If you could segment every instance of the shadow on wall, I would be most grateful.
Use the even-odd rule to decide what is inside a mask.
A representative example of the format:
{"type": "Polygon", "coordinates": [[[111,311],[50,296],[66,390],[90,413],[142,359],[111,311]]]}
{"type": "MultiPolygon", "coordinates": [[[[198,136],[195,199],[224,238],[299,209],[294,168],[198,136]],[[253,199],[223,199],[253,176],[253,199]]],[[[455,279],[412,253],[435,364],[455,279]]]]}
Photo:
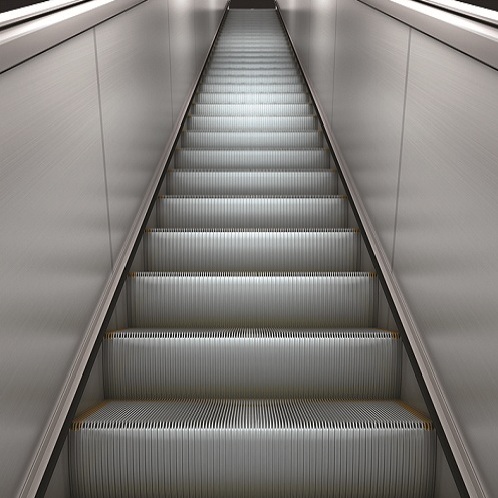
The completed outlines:
{"type": "Polygon", "coordinates": [[[274,0],[232,0],[230,4],[230,9],[243,8],[274,8],[275,4],[274,0]]]}

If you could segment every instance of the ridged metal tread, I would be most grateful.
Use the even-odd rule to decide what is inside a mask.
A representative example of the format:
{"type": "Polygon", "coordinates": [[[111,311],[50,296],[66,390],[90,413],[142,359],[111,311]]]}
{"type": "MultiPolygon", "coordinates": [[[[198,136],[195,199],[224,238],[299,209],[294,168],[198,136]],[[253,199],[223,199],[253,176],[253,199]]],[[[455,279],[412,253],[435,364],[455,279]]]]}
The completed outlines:
{"type": "Polygon", "coordinates": [[[226,132],[190,131],[188,130],[181,133],[181,148],[205,148],[220,149],[243,148],[248,149],[252,147],[256,149],[271,148],[289,149],[294,148],[322,148],[324,141],[322,132],[318,130],[303,131],[297,132],[226,132]]]}
{"type": "Polygon", "coordinates": [[[179,272],[192,271],[241,272],[266,271],[289,272],[307,272],[357,271],[359,262],[360,235],[358,230],[352,229],[318,230],[222,230],[153,229],[144,233],[144,252],[147,271],[168,271],[179,272]]]}
{"type": "Polygon", "coordinates": [[[280,69],[266,68],[268,69],[254,70],[245,70],[223,69],[209,69],[207,73],[211,76],[232,76],[245,77],[268,76],[291,76],[302,75],[297,69],[280,69]]]}
{"type": "MultiPolygon", "coordinates": [[[[208,70],[213,69],[233,69],[250,70],[279,69],[295,69],[295,61],[291,59],[279,61],[271,60],[256,60],[252,61],[248,59],[245,61],[217,59],[219,60],[211,60],[208,67],[208,70]]],[[[264,93],[263,88],[260,92],[264,93]]],[[[300,87],[298,91],[302,91],[300,87]]]]}
{"type": "Polygon", "coordinates": [[[98,498],[178,496],[183,497],[274,497],[311,496],[407,498],[425,498],[430,495],[430,485],[434,472],[435,432],[429,422],[397,403],[388,401],[364,402],[315,400],[184,400],[130,402],[122,401],[108,402],[92,413],[85,414],[73,423],[69,438],[73,496],[98,498]]]}
{"type": "Polygon", "coordinates": [[[252,76],[228,76],[224,75],[222,76],[212,75],[208,72],[202,79],[203,83],[211,85],[288,85],[303,84],[303,79],[299,75],[286,75],[282,76],[268,75],[261,74],[252,76]]]}
{"type": "Polygon", "coordinates": [[[232,116],[189,116],[186,121],[186,129],[200,131],[305,131],[318,129],[318,120],[316,116],[289,116],[291,117],[279,116],[238,117],[232,116]]]}
{"type": "Polygon", "coordinates": [[[372,329],[353,330],[317,329],[126,329],[107,333],[103,343],[104,384],[107,398],[122,399],[161,399],[178,397],[201,398],[322,398],[359,399],[387,399],[399,397],[401,341],[396,333],[372,329]]]}
{"type": "Polygon", "coordinates": [[[216,195],[220,196],[229,195],[285,195],[289,196],[300,195],[333,195],[337,193],[338,187],[338,179],[336,170],[321,170],[294,171],[282,170],[240,170],[236,171],[214,170],[169,170],[164,181],[164,194],[169,195],[216,195]]]}
{"type": "Polygon", "coordinates": [[[231,169],[243,168],[282,169],[297,169],[301,170],[305,167],[316,169],[321,168],[328,169],[330,165],[330,153],[328,149],[322,148],[292,149],[219,149],[187,149],[177,148],[174,155],[174,165],[175,169],[189,168],[202,169],[222,168],[231,169]]]}
{"type": "Polygon", "coordinates": [[[307,197],[267,196],[263,197],[257,196],[212,197],[206,196],[167,196],[159,198],[156,204],[157,222],[157,228],[312,228],[346,228],[347,199],[342,196],[307,197]]]}
{"type": "Polygon", "coordinates": [[[199,86],[199,91],[204,92],[229,93],[293,93],[306,91],[306,88],[304,84],[246,84],[242,85],[234,84],[213,84],[201,83],[199,86]]]}
{"type": "Polygon", "coordinates": [[[310,98],[307,94],[299,93],[289,93],[281,94],[277,93],[269,94],[257,93],[253,94],[249,93],[240,94],[230,93],[232,94],[216,93],[204,93],[200,92],[196,94],[194,101],[197,103],[208,104],[306,104],[310,102],[310,98]]]}
{"type": "Polygon", "coordinates": [[[262,104],[204,104],[196,103],[191,106],[189,113],[192,115],[205,116],[251,116],[255,117],[262,116],[303,116],[315,114],[312,104],[278,104],[274,103],[262,104]]]}
{"type": "Polygon", "coordinates": [[[364,272],[283,273],[271,272],[248,273],[242,272],[139,272],[130,274],[127,281],[128,299],[128,322],[131,327],[181,327],[194,328],[271,327],[275,328],[372,327],[375,319],[374,312],[377,301],[378,284],[375,274],[364,272]]]}

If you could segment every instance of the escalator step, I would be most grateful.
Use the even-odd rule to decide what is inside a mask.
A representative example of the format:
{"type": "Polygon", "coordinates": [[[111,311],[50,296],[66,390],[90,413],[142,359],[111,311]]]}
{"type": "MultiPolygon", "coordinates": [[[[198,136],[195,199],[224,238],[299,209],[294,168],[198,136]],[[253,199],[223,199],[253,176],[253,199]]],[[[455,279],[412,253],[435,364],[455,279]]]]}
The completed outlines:
{"type": "Polygon", "coordinates": [[[189,170],[171,170],[166,175],[164,191],[167,195],[215,195],[219,196],[228,195],[285,195],[289,196],[304,195],[332,195],[337,193],[338,185],[337,171],[329,170],[287,171],[243,170],[239,171],[207,170],[203,171],[189,170]]]}
{"type": "Polygon", "coordinates": [[[269,103],[267,104],[194,104],[191,108],[190,114],[200,116],[255,116],[300,116],[315,115],[312,104],[283,104],[269,103]]]}
{"type": "Polygon", "coordinates": [[[217,400],[183,399],[166,401],[112,401],[76,419],[70,432],[70,470],[73,477],[73,497],[155,497],[160,496],[257,497],[322,496],[404,498],[424,498],[429,496],[434,472],[435,433],[429,421],[396,402],[383,401],[275,400],[245,400],[229,399],[217,400]]]}
{"type": "Polygon", "coordinates": [[[174,159],[174,168],[179,169],[188,168],[199,169],[203,168],[210,169],[235,169],[239,168],[270,169],[301,169],[306,168],[330,168],[330,152],[324,148],[294,149],[243,149],[239,150],[189,149],[178,148],[175,152],[174,159]]]}
{"type": "Polygon", "coordinates": [[[276,69],[266,68],[268,69],[256,70],[244,70],[222,69],[211,69],[206,73],[212,76],[231,76],[246,77],[269,76],[291,76],[302,75],[297,69],[276,69]]]}
{"type": "Polygon", "coordinates": [[[179,272],[190,271],[241,272],[268,271],[287,272],[291,271],[307,272],[354,271],[358,269],[359,251],[359,231],[352,229],[342,229],[321,231],[309,230],[293,231],[287,230],[219,230],[153,229],[147,231],[144,236],[146,264],[147,271],[160,271],[179,272]]]}
{"type": "Polygon", "coordinates": [[[273,60],[269,58],[243,58],[245,59],[220,57],[216,59],[210,59],[208,70],[215,69],[228,69],[255,70],[278,69],[295,69],[296,67],[294,59],[290,58],[280,58],[280,60],[273,60]]]}
{"type": "Polygon", "coordinates": [[[202,82],[206,84],[232,84],[240,85],[263,84],[273,85],[298,84],[302,84],[302,78],[298,75],[265,75],[243,76],[223,76],[211,75],[208,71],[208,74],[202,78],[202,82]]]}
{"type": "Polygon", "coordinates": [[[198,93],[195,97],[195,102],[205,104],[305,104],[309,103],[309,96],[302,93],[293,93],[277,94],[279,93],[268,94],[258,93],[254,94],[248,93],[239,94],[233,93],[229,94],[219,93],[198,93]]]}
{"type": "Polygon", "coordinates": [[[382,330],[284,329],[228,329],[216,330],[194,329],[129,329],[106,333],[103,345],[104,383],[107,398],[122,399],[162,399],[179,397],[200,398],[295,398],[386,399],[399,396],[401,346],[398,334],[382,330]]]}
{"type": "Polygon", "coordinates": [[[210,131],[297,131],[314,130],[318,129],[318,119],[314,116],[263,116],[253,117],[249,116],[245,117],[225,116],[188,116],[186,123],[187,130],[210,131]]]}
{"type": "Polygon", "coordinates": [[[215,149],[248,148],[252,147],[256,149],[271,148],[279,148],[283,149],[298,148],[320,148],[324,145],[322,131],[315,130],[311,131],[289,132],[220,132],[186,131],[181,134],[181,148],[211,148],[215,149]]]}
{"type": "Polygon", "coordinates": [[[201,272],[197,273],[175,272],[138,272],[130,274],[127,281],[128,297],[128,319],[131,327],[181,327],[194,328],[273,327],[277,328],[372,327],[374,322],[374,307],[377,300],[377,279],[375,274],[364,272],[328,273],[249,273],[201,272]]]}
{"type": "Polygon", "coordinates": [[[312,228],[316,229],[327,228],[346,228],[347,200],[344,196],[302,197],[266,197],[242,196],[236,197],[182,196],[165,196],[158,199],[156,206],[158,228],[221,228],[225,229],[250,228],[312,228]]]}
{"type": "Polygon", "coordinates": [[[292,93],[305,91],[305,87],[304,84],[251,84],[238,85],[236,84],[213,84],[201,83],[199,86],[199,91],[204,92],[229,93],[292,93]]]}

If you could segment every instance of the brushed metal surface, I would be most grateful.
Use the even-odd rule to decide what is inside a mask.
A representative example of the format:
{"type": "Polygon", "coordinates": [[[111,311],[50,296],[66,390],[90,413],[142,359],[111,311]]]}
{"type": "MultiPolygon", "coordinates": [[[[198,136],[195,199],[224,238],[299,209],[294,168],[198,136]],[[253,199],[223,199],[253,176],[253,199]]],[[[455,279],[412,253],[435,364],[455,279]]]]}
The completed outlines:
{"type": "Polygon", "coordinates": [[[198,72],[200,68],[197,63],[196,54],[196,38],[195,7],[196,0],[169,0],[169,35],[171,59],[170,58],[171,72],[172,94],[172,111],[173,121],[175,121],[198,72]]]}
{"type": "Polygon", "coordinates": [[[70,454],[74,497],[100,497],[104,498],[129,496],[146,498],[160,496],[233,498],[285,498],[295,496],[340,496],[344,497],[373,496],[387,498],[425,498],[431,494],[435,455],[435,433],[430,423],[394,401],[348,402],[324,400],[272,400],[177,399],[169,401],[110,401],[92,413],[75,421],[70,432],[70,454]]]}
{"type": "Polygon", "coordinates": [[[415,31],[412,36],[404,150],[402,166],[394,268],[423,337],[443,390],[483,486],[489,497],[498,494],[498,475],[496,471],[496,457],[498,453],[498,433],[496,429],[496,414],[498,395],[498,364],[496,360],[498,311],[496,304],[498,264],[498,232],[496,227],[498,172],[498,145],[496,139],[498,124],[498,76],[497,72],[415,31]]]}
{"type": "Polygon", "coordinates": [[[110,271],[110,257],[93,33],[87,32],[0,76],[0,225],[2,232],[0,267],[1,280],[0,294],[0,496],[17,497],[60,394],[73,359],[110,271]]]}
{"type": "Polygon", "coordinates": [[[285,0],[279,2],[281,13],[299,56],[301,64],[306,71],[309,67],[310,39],[311,5],[312,0],[285,0]]]}
{"type": "MultiPolygon", "coordinates": [[[[25,22],[3,30],[0,34],[0,73],[9,69],[81,33],[106,20],[111,18],[145,0],[98,0],[79,5],[25,22]]],[[[40,5],[40,10],[47,7],[40,5]]]]}
{"type": "Polygon", "coordinates": [[[220,21],[223,15],[226,0],[195,0],[195,8],[193,13],[194,17],[195,33],[195,48],[197,69],[200,69],[208,52],[212,40],[215,34],[220,21]]]}
{"type": "Polygon", "coordinates": [[[105,370],[104,379],[107,398],[142,400],[181,398],[268,398],[361,399],[366,400],[393,399],[399,396],[399,382],[401,378],[401,342],[395,333],[380,330],[292,329],[127,329],[108,333],[103,341],[105,370]]]}
{"type": "Polygon", "coordinates": [[[167,28],[168,24],[167,3],[157,0],[152,0],[96,28],[96,40],[102,113],[102,119],[113,256],[115,260],[139,208],[153,173],[158,163],[172,129],[170,71],[168,60],[170,51],[167,28]]]}
{"type": "Polygon", "coordinates": [[[338,0],[336,52],[335,62],[332,128],[365,205],[388,256],[392,257],[396,202],[401,143],[405,85],[408,53],[409,28],[355,1],[338,0]]]}
{"type": "MultiPolygon", "coordinates": [[[[496,27],[496,21],[488,18],[495,26],[483,23],[468,17],[451,13],[424,3],[407,0],[359,0],[414,28],[447,44],[452,47],[477,59],[498,70],[498,31],[496,27]]],[[[472,6],[466,2],[454,1],[452,7],[458,10],[471,10],[472,6]]],[[[493,11],[486,9],[480,9],[482,13],[488,13],[492,15],[493,11]]]]}
{"type": "Polygon", "coordinates": [[[336,18],[337,0],[311,0],[310,19],[310,42],[308,72],[310,78],[314,83],[320,101],[330,121],[332,117],[333,78],[335,51],[336,25],[336,18]]]}

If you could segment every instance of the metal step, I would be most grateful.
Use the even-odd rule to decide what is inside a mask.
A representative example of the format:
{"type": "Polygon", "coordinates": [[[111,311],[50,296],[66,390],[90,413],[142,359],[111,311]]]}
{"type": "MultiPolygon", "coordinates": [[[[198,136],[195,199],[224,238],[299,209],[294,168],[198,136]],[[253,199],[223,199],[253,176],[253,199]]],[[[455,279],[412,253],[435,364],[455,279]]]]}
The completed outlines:
{"type": "Polygon", "coordinates": [[[373,496],[385,498],[424,498],[429,496],[434,473],[435,432],[429,421],[396,402],[384,401],[274,400],[188,399],[165,401],[111,401],[73,421],[69,439],[73,497],[115,497],[200,496],[221,498],[246,497],[336,496],[348,497],[373,496]]]}
{"type": "Polygon", "coordinates": [[[253,117],[249,116],[245,117],[229,116],[189,116],[186,121],[186,129],[190,130],[205,131],[297,131],[314,130],[318,129],[318,119],[314,116],[292,116],[288,117],[282,116],[263,116],[253,117]]]}
{"type": "Polygon", "coordinates": [[[130,275],[127,281],[128,297],[128,322],[131,327],[158,327],[213,328],[254,327],[292,328],[372,327],[374,323],[374,307],[377,300],[377,279],[375,274],[363,272],[334,273],[232,273],[137,272],[130,275]]]}
{"type": "Polygon", "coordinates": [[[243,77],[272,76],[300,76],[301,74],[297,68],[291,69],[278,69],[266,68],[268,69],[254,70],[248,70],[220,69],[210,69],[206,74],[210,76],[234,76],[243,77]]]}
{"type": "Polygon", "coordinates": [[[243,272],[266,271],[288,272],[292,271],[309,272],[354,271],[358,269],[359,257],[359,232],[355,229],[307,230],[223,230],[151,229],[144,234],[146,265],[147,271],[188,272],[243,272]]]}
{"type": "Polygon", "coordinates": [[[103,344],[104,384],[107,398],[122,399],[163,399],[179,397],[200,398],[293,398],[388,399],[399,396],[401,342],[397,333],[379,330],[291,329],[225,329],[219,330],[191,329],[129,329],[106,333],[103,344]]]}
{"type": "Polygon", "coordinates": [[[262,116],[299,116],[314,115],[314,107],[310,104],[276,104],[272,103],[270,104],[192,104],[190,112],[192,115],[207,116],[251,116],[255,117],[262,116]]]}
{"type": "Polygon", "coordinates": [[[199,91],[204,92],[227,93],[286,93],[305,92],[306,88],[304,84],[246,84],[242,85],[230,84],[213,84],[201,83],[199,86],[199,91]]]}
{"type": "Polygon", "coordinates": [[[195,97],[195,102],[205,104],[306,104],[310,102],[310,99],[308,95],[304,93],[287,93],[283,94],[275,93],[243,93],[239,94],[233,93],[228,94],[220,93],[206,93],[198,92],[195,97]]]}
{"type": "Polygon", "coordinates": [[[208,70],[214,69],[253,70],[278,69],[295,69],[295,61],[291,59],[287,60],[277,61],[253,60],[255,61],[248,60],[244,61],[228,60],[220,59],[218,60],[211,60],[208,67],[208,70]]]}
{"type": "Polygon", "coordinates": [[[243,76],[224,76],[212,75],[208,73],[208,74],[202,78],[202,81],[207,84],[235,84],[239,85],[254,84],[301,84],[303,81],[300,75],[265,75],[243,76]]]}
{"type": "Polygon", "coordinates": [[[165,196],[159,198],[156,205],[158,228],[209,228],[226,229],[249,228],[263,229],[280,228],[307,228],[311,229],[346,228],[347,199],[342,196],[304,197],[265,197],[243,196],[237,197],[165,196]]]}
{"type": "Polygon", "coordinates": [[[327,170],[290,171],[270,171],[260,170],[232,171],[208,170],[204,171],[188,170],[177,171],[173,170],[167,173],[164,185],[164,193],[168,195],[197,195],[201,196],[252,195],[268,196],[273,195],[287,196],[308,195],[332,195],[337,193],[337,171],[327,170]]]}
{"type": "Polygon", "coordinates": [[[186,149],[178,148],[174,155],[174,167],[178,169],[189,168],[200,169],[204,168],[211,169],[235,169],[239,168],[268,169],[301,169],[308,167],[313,169],[330,167],[330,152],[324,148],[294,149],[241,149],[237,150],[223,149],[186,149]]]}
{"type": "Polygon", "coordinates": [[[256,149],[275,148],[283,149],[296,148],[319,148],[323,147],[323,136],[321,131],[315,130],[311,131],[289,132],[221,132],[187,131],[182,132],[181,137],[180,144],[182,148],[225,149],[243,148],[247,149],[251,147],[256,149]]]}

